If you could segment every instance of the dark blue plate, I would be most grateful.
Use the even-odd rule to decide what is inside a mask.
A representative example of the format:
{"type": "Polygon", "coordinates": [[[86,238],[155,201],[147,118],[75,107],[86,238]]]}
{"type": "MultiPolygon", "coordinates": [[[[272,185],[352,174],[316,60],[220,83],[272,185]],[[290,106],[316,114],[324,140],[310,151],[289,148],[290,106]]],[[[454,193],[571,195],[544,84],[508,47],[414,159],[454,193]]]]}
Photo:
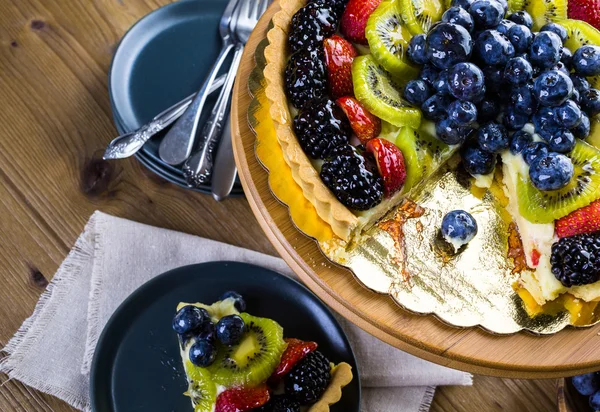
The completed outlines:
{"type": "Polygon", "coordinates": [[[354,379],[343,391],[342,400],[331,408],[331,412],[358,412],[360,408],[360,380],[352,349],[343,331],[327,307],[308,289],[292,279],[261,267],[235,262],[212,262],[178,268],[153,279],[142,286],[123,302],[110,319],[100,336],[92,364],[90,385],[92,410],[105,412],[158,411],[193,411],[189,399],[183,395],[187,386],[179,351],[178,340],[170,325],[177,305],[180,301],[195,302],[214,302],[226,290],[236,290],[244,296],[250,313],[257,316],[273,318],[283,326],[285,336],[318,342],[320,350],[334,363],[347,362],[353,367],[354,379]]]}
{"type": "MultiPolygon", "coordinates": [[[[165,109],[201,88],[203,82],[222,47],[217,25],[229,0],[181,0],[158,9],[149,14],[136,23],[122,39],[113,57],[109,77],[109,94],[115,123],[120,133],[128,132],[137,129],[165,109]]],[[[142,162],[146,167],[150,158],[156,167],[149,169],[175,184],[186,186],[180,166],[174,167],[165,164],[158,155],[161,134],[147,142],[136,157],[147,159],[142,162]]],[[[200,125],[205,123],[216,100],[216,93],[209,98],[200,125]]],[[[232,194],[243,194],[239,181],[235,184],[232,194]]],[[[210,193],[210,184],[198,188],[200,192],[210,193]]],[[[223,72],[230,66],[226,61],[223,72]]]]}

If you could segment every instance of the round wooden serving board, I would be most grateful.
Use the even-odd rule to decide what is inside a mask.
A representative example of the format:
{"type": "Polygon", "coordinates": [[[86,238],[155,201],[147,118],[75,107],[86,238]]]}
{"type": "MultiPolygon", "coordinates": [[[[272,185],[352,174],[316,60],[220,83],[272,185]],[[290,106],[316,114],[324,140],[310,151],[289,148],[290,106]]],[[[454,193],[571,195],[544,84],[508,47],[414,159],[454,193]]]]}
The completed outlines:
{"type": "Polygon", "coordinates": [[[433,316],[418,316],[400,308],[389,297],[377,294],[360,285],[351,272],[330,263],[321,252],[316,243],[296,229],[289,216],[287,208],[272,195],[268,185],[268,174],[255,157],[255,135],[248,124],[248,109],[251,99],[248,89],[248,79],[255,66],[254,52],[259,42],[265,39],[269,22],[279,7],[276,2],[266,13],[258,24],[247,45],[234,90],[232,113],[233,147],[240,177],[249,203],[262,228],[284,260],[317,295],[335,310],[363,329],[395,347],[427,360],[450,367],[475,373],[513,378],[551,378],[579,374],[600,369],[600,326],[583,329],[568,328],[554,335],[542,337],[524,333],[508,336],[496,336],[478,328],[460,329],[445,325],[433,316]]]}

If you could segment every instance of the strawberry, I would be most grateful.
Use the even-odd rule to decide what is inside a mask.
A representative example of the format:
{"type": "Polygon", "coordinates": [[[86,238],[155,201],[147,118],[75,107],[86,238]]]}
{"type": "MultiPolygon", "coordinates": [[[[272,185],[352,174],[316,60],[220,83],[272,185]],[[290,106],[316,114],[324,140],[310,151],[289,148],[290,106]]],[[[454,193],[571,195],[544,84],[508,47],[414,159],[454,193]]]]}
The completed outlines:
{"type": "Polygon", "coordinates": [[[365,35],[365,30],[367,23],[369,17],[382,1],[383,0],[350,0],[347,5],[341,19],[340,28],[341,31],[346,38],[352,42],[366,45],[368,44],[365,35]]]}
{"type": "Polygon", "coordinates": [[[385,197],[390,197],[400,190],[403,186],[406,179],[406,171],[404,157],[402,153],[398,147],[392,143],[384,139],[378,138],[367,141],[366,150],[374,155],[379,172],[384,182],[384,193],[385,197]]]}
{"type": "Polygon", "coordinates": [[[280,378],[290,372],[293,367],[309,353],[317,349],[318,345],[314,342],[307,342],[297,339],[284,339],[288,345],[282,356],[281,360],[278,366],[271,376],[270,381],[274,383],[278,382],[280,378]]]}
{"type": "Polygon", "coordinates": [[[582,20],[588,23],[594,27],[600,30],[600,0],[568,0],[568,17],[571,19],[582,20]]]}
{"type": "Polygon", "coordinates": [[[215,412],[245,412],[261,406],[267,403],[270,398],[270,393],[268,387],[264,384],[260,386],[252,388],[231,388],[221,393],[217,398],[215,408],[215,412]]]}
{"type": "Polygon", "coordinates": [[[333,36],[324,40],[325,61],[327,66],[330,93],[334,99],[345,95],[353,95],[352,67],[352,63],[357,54],[352,44],[338,35],[333,36]]]}
{"type": "Polygon", "coordinates": [[[600,231],[600,200],[597,200],[588,206],[577,210],[555,222],[555,227],[556,233],[559,238],[571,237],[577,235],[590,233],[600,231]]]}
{"type": "Polygon", "coordinates": [[[381,129],[381,120],[369,112],[359,101],[352,97],[340,97],[336,102],[346,115],[354,132],[361,142],[361,143],[366,144],[368,140],[372,139],[380,135],[381,129]]]}

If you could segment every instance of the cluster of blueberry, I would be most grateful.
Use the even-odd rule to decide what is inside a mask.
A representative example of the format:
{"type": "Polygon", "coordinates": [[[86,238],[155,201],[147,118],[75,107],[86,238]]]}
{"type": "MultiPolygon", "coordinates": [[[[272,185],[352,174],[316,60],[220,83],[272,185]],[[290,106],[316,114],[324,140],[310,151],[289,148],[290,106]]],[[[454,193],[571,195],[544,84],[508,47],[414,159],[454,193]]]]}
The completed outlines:
{"type": "MultiPolygon", "coordinates": [[[[190,348],[189,355],[189,359],[195,366],[206,367],[212,364],[215,360],[217,353],[217,340],[224,345],[231,346],[237,344],[242,337],[245,331],[245,324],[242,318],[237,315],[230,315],[222,317],[216,325],[212,322],[210,313],[206,309],[197,307],[192,305],[187,305],[180,309],[176,314],[173,320],[172,326],[174,331],[180,336],[182,343],[191,338],[195,340],[190,348]]],[[[219,300],[223,300],[231,298],[235,300],[235,308],[242,313],[246,308],[246,303],[240,294],[234,291],[228,291],[219,300]]]]}
{"type": "Polygon", "coordinates": [[[585,139],[590,133],[590,118],[600,113],[600,91],[592,88],[585,77],[600,75],[600,46],[585,45],[572,54],[563,44],[568,36],[567,30],[558,24],[549,23],[536,33],[532,33],[533,20],[527,12],[520,11],[505,17],[508,8],[505,0],[452,0],[452,6],[444,14],[441,22],[433,26],[428,33],[415,36],[411,39],[407,54],[412,63],[423,66],[417,79],[407,83],[403,95],[412,104],[421,108],[424,117],[436,123],[436,136],[448,145],[465,144],[461,151],[464,167],[473,175],[491,174],[496,164],[496,154],[508,148],[515,154],[521,153],[530,167],[531,182],[540,190],[557,190],[567,185],[574,174],[572,161],[565,155],[572,151],[578,138],[585,139]],[[533,122],[533,129],[524,127],[533,122]],[[541,137],[535,140],[533,133],[541,137]]]}
{"type": "Polygon", "coordinates": [[[581,394],[585,396],[590,396],[589,400],[589,404],[591,408],[595,411],[600,410],[600,373],[595,372],[573,377],[572,380],[573,385],[577,391],[581,394]]]}

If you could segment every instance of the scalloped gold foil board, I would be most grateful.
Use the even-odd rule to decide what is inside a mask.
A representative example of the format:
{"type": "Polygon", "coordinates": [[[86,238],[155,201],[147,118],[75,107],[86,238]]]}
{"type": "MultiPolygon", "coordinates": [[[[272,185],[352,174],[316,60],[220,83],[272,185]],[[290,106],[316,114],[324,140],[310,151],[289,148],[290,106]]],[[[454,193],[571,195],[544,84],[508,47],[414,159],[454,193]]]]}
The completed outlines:
{"type": "Polygon", "coordinates": [[[600,313],[596,313],[594,304],[584,305],[566,295],[558,303],[539,308],[526,308],[522,297],[528,294],[514,287],[519,275],[513,273],[513,261],[507,257],[508,247],[509,220],[505,211],[490,191],[471,189],[468,178],[446,167],[439,171],[410,197],[423,209],[423,216],[403,220],[402,226],[397,224],[405,204],[392,211],[355,243],[350,245],[343,252],[330,248],[331,240],[335,238],[331,227],[318,216],[314,206],[304,198],[301,188],[293,179],[291,170],[284,160],[269,113],[268,102],[264,94],[264,49],[268,43],[265,38],[256,50],[256,67],[248,81],[250,93],[254,97],[249,109],[248,120],[256,136],[256,156],[266,170],[278,170],[269,174],[269,186],[274,196],[288,207],[291,218],[298,230],[317,241],[325,255],[334,262],[350,269],[360,283],[375,292],[387,294],[403,308],[418,314],[433,314],[447,324],[458,327],[478,326],[496,334],[511,334],[524,330],[538,334],[554,334],[567,326],[586,327],[600,322],[600,313]],[[456,209],[463,209],[471,212],[478,222],[479,232],[475,239],[457,255],[448,253],[438,235],[444,213],[456,209]],[[526,310],[540,314],[531,317],[526,310]],[[398,225],[403,233],[398,237],[398,225]],[[565,307],[573,308],[571,314],[565,307]]]}

